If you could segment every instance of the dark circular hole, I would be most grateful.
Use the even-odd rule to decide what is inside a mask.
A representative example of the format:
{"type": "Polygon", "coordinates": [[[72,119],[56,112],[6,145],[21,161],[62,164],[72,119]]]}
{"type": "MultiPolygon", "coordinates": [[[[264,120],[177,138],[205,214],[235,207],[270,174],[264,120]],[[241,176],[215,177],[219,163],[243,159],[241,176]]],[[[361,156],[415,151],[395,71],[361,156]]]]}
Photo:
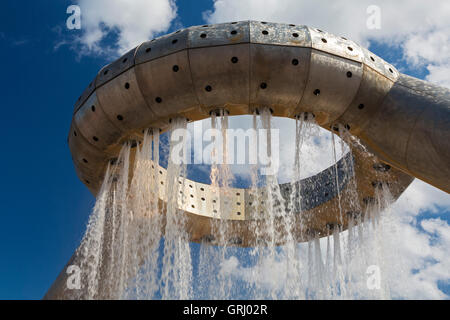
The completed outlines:
{"type": "Polygon", "coordinates": [[[319,89],[315,89],[313,93],[314,95],[319,96],[320,94],[320,90],[319,89]]]}
{"type": "Polygon", "coordinates": [[[237,33],[237,31],[236,30],[232,30],[231,33],[232,35],[236,35],[237,33]]]}
{"type": "Polygon", "coordinates": [[[150,46],[148,49],[147,47],[146,51],[145,49],[146,53],[149,53],[151,50],[150,46]]]}
{"type": "Polygon", "coordinates": [[[392,74],[393,72],[393,71],[390,67],[389,70],[392,74]]]}
{"type": "Polygon", "coordinates": [[[347,48],[349,51],[353,51],[353,48],[351,47],[347,47],[347,48]]]}
{"type": "Polygon", "coordinates": [[[203,197],[200,199],[203,201],[205,201],[205,198],[203,197]]]}
{"type": "Polygon", "coordinates": [[[232,57],[231,60],[232,63],[237,63],[238,62],[238,58],[236,57],[232,57]]]}
{"type": "Polygon", "coordinates": [[[190,197],[193,198],[194,198],[194,195],[191,194],[190,197]]]}
{"type": "Polygon", "coordinates": [[[375,60],[373,56],[371,56],[370,58],[374,63],[375,61],[375,60]]]}
{"type": "Polygon", "coordinates": [[[173,39],[175,40],[172,40],[172,44],[176,44],[178,40],[177,39],[173,39]]]}
{"type": "Polygon", "coordinates": [[[261,90],[262,89],[266,89],[267,88],[267,84],[264,82],[263,81],[260,85],[261,90]]]}
{"type": "Polygon", "coordinates": [[[268,31],[264,30],[262,32],[263,35],[268,35],[268,31]]]}
{"type": "Polygon", "coordinates": [[[104,73],[105,76],[108,72],[108,70],[105,70],[104,73]]]}
{"type": "Polygon", "coordinates": [[[348,71],[346,74],[348,78],[351,78],[352,76],[352,72],[348,71]]]}
{"type": "Polygon", "coordinates": [[[205,88],[206,91],[208,92],[212,91],[212,87],[209,85],[208,84],[205,88]]]}
{"type": "Polygon", "coordinates": [[[237,212],[237,215],[241,215],[241,212],[237,212]]]}
{"type": "Polygon", "coordinates": [[[327,40],[324,38],[323,38],[320,40],[324,43],[327,43],[327,40]]]}
{"type": "Polygon", "coordinates": [[[358,106],[358,110],[359,108],[360,110],[364,108],[365,107],[364,104],[359,104],[358,106]]]}
{"type": "Polygon", "coordinates": [[[88,163],[88,160],[84,158],[81,160],[85,163],[88,163]]]}
{"type": "Polygon", "coordinates": [[[179,70],[179,66],[178,65],[174,65],[172,69],[173,69],[173,72],[178,72],[179,70]]]}
{"type": "Polygon", "coordinates": [[[156,97],[155,100],[157,103],[161,103],[162,102],[162,98],[158,97],[156,97]]]}
{"type": "Polygon", "coordinates": [[[124,120],[123,119],[123,116],[121,115],[117,115],[117,119],[120,121],[124,120]]]}
{"type": "Polygon", "coordinates": [[[128,83],[129,82],[125,83],[124,87],[126,88],[124,89],[129,89],[130,88],[130,84],[128,83]]]}
{"type": "Polygon", "coordinates": [[[300,34],[296,33],[291,34],[294,36],[292,37],[299,37],[299,35],[300,34]]]}
{"type": "Polygon", "coordinates": [[[87,184],[90,184],[90,181],[89,180],[85,180],[86,185],[87,184]]]}
{"type": "Polygon", "coordinates": [[[202,38],[206,38],[207,35],[204,33],[203,33],[199,36],[202,38]]]}
{"type": "Polygon", "coordinates": [[[296,64],[297,66],[299,62],[298,59],[293,59],[292,61],[292,65],[296,66],[296,64]]]}
{"type": "Polygon", "coordinates": [[[382,172],[386,172],[390,170],[391,166],[387,164],[381,163],[377,163],[373,165],[373,168],[377,171],[382,172]]]}
{"type": "Polygon", "coordinates": [[[96,141],[100,140],[95,136],[94,136],[91,138],[95,141],[96,141]]]}
{"type": "Polygon", "coordinates": [[[236,196],[240,196],[240,193],[236,193],[236,196]]]}
{"type": "Polygon", "coordinates": [[[92,112],[95,112],[96,109],[94,104],[93,106],[92,104],[91,108],[92,112]]]}
{"type": "Polygon", "coordinates": [[[122,63],[126,63],[128,59],[126,58],[125,57],[122,61],[122,63]]]}
{"type": "Polygon", "coordinates": [[[202,187],[199,189],[202,191],[204,191],[204,188],[202,187]]]}

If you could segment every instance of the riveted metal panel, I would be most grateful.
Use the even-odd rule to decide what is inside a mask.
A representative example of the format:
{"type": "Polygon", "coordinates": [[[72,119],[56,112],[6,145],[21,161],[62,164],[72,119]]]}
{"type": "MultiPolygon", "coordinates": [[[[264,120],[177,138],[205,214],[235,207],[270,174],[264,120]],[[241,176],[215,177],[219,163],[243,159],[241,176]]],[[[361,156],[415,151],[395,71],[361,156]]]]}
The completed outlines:
{"type": "Polygon", "coordinates": [[[208,107],[220,107],[229,104],[248,105],[249,99],[249,44],[237,44],[224,46],[203,48],[189,49],[189,57],[192,77],[196,94],[201,105],[208,107]],[[231,62],[234,56],[238,59],[236,63],[231,62]]]}
{"type": "Polygon", "coordinates": [[[244,21],[242,22],[236,22],[201,26],[189,28],[189,48],[195,48],[217,46],[244,43],[249,43],[249,21],[244,21]]]}
{"type": "Polygon", "coordinates": [[[282,24],[275,23],[251,21],[250,24],[250,42],[253,43],[268,44],[290,46],[311,47],[311,39],[308,31],[307,26],[282,24]]]}
{"type": "Polygon", "coordinates": [[[295,111],[296,107],[299,103],[304,91],[308,74],[311,52],[311,48],[275,46],[260,44],[250,44],[250,106],[257,108],[263,106],[272,107],[275,116],[287,116],[295,111]]]}
{"type": "Polygon", "coordinates": [[[80,134],[92,145],[99,150],[105,150],[109,148],[109,146],[117,142],[121,135],[120,131],[108,118],[98,100],[97,96],[98,92],[94,92],[75,114],[73,121],[78,129],[80,134]]]}
{"type": "Polygon", "coordinates": [[[304,94],[296,113],[304,111],[316,113],[318,124],[323,125],[332,122],[338,118],[347,108],[353,100],[359,88],[362,76],[362,64],[357,62],[339,57],[321,51],[313,50],[312,49],[308,80],[304,94]]]}
{"type": "Polygon", "coordinates": [[[321,30],[308,27],[311,37],[312,44],[312,48],[325,52],[336,55],[340,57],[348,59],[359,62],[363,61],[364,54],[360,46],[353,42],[343,37],[339,37],[321,30]]]}
{"type": "Polygon", "coordinates": [[[74,110],[73,113],[75,113],[80,107],[88,98],[92,93],[95,89],[95,79],[93,79],[88,86],[79,97],[77,101],[74,106],[74,110]]]}
{"type": "Polygon", "coordinates": [[[158,117],[165,117],[178,114],[180,111],[198,106],[198,101],[193,87],[187,50],[183,50],[142,64],[136,65],[135,70],[140,89],[147,103],[158,117]]]}
{"type": "Polygon", "coordinates": [[[365,48],[362,48],[362,49],[364,56],[364,61],[363,59],[364,64],[368,66],[383,75],[389,79],[394,82],[398,79],[399,75],[399,73],[396,68],[365,48]]]}
{"type": "Polygon", "coordinates": [[[127,70],[134,66],[134,55],[137,47],[129,51],[119,58],[110,64],[102,68],[98,74],[95,82],[96,88],[97,88],[116,77],[127,70]]]}
{"type": "Polygon", "coordinates": [[[155,115],[148,106],[141,93],[135,74],[135,67],[123,73],[108,83],[97,89],[97,95],[103,110],[112,123],[123,131],[140,131],[148,126],[151,122],[155,120],[155,115]]]}
{"type": "Polygon", "coordinates": [[[352,134],[359,134],[369,123],[375,113],[379,111],[383,100],[392,87],[394,83],[393,81],[381,75],[370,67],[364,65],[362,79],[359,89],[354,99],[348,108],[342,116],[337,122],[350,126],[350,130],[352,134]]]}
{"type": "Polygon", "coordinates": [[[136,53],[136,64],[139,64],[156,59],[185,49],[188,47],[188,39],[189,29],[183,29],[157,38],[150,41],[144,42],[138,49],[136,53]]]}

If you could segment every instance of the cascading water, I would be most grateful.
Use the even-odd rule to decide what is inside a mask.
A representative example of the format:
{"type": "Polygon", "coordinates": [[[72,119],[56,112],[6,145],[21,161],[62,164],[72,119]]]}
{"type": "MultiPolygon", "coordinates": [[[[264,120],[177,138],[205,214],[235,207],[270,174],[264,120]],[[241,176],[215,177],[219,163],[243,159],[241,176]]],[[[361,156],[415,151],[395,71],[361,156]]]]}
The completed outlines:
{"type": "MultiPolygon", "coordinates": [[[[389,259],[393,254],[386,242],[385,227],[389,220],[388,206],[391,201],[388,188],[384,185],[379,185],[373,202],[363,214],[357,200],[358,187],[355,180],[349,178],[353,170],[352,157],[347,157],[341,170],[335,165],[335,181],[331,181],[338,190],[339,222],[329,226],[328,236],[322,237],[305,227],[308,218],[302,216],[302,186],[299,182],[305,160],[302,150],[305,141],[316,134],[316,127],[312,114],[302,113],[296,117],[295,148],[292,182],[282,191],[276,174],[260,175],[261,166],[257,164],[251,166],[249,216],[256,245],[251,248],[233,247],[228,235],[233,175],[227,163],[227,140],[228,116],[226,112],[212,113],[211,124],[214,134],[210,180],[219,210],[212,215],[217,218],[210,223],[215,238],[206,239],[201,244],[191,243],[186,228],[186,218],[179,206],[187,201],[183,192],[186,174],[187,150],[179,147],[179,141],[186,141],[187,119],[177,118],[171,121],[171,136],[166,177],[159,169],[159,130],[146,130],[141,144],[126,143],[117,159],[109,164],[102,187],[79,249],[87,287],[86,298],[143,299],[321,299],[389,298],[389,259]],[[347,179],[350,184],[346,191],[352,194],[351,198],[348,230],[342,231],[343,216],[338,179],[347,179]],[[373,291],[367,283],[367,266],[379,268],[384,276],[381,287],[373,291]],[[306,243],[298,243],[294,228],[299,228],[301,235],[308,235],[311,239],[306,243]]],[[[263,108],[253,115],[253,138],[263,145],[270,157],[272,150],[271,136],[273,128],[271,110],[263,108]],[[257,131],[262,129],[263,134],[258,136],[257,131]]],[[[347,146],[358,143],[345,127],[338,125],[336,130],[341,138],[340,154],[351,152],[347,146]]],[[[339,160],[333,133],[331,139],[333,161],[339,160]]],[[[250,152],[257,152],[256,145],[250,145],[250,152]]]]}

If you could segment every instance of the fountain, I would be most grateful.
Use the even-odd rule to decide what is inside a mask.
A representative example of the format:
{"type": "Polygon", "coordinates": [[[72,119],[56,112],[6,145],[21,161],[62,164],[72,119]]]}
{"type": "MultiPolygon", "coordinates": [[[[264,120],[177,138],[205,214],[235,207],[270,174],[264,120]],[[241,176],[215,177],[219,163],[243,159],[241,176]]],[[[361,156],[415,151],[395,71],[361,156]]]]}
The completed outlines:
{"type": "Polygon", "coordinates": [[[309,299],[391,298],[388,279],[368,285],[367,270],[387,275],[400,265],[392,263],[395,252],[388,226],[392,218],[389,207],[416,177],[449,192],[449,119],[450,91],[401,74],[392,66],[352,41],[304,26],[246,21],[226,24],[192,27],[144,43],[102,69],[76,103],[68,141],[78,175],[97,199],[81,244],[46,295],[47,299],[309,299]],[[255,141],[264,146],[269,160],[264,168],[258,163],[250,166],[250,188],[237,188],[227,157],[233,150],[227,149],[229,116],[251,114],[255,141]],[[186,147],[188,122],[210,118],[213,133],[209,184],[188,178],[187,169],[190,155],[186,147]],[[291,182],[279,183],[276,173],[268,171],[262,176],[260,171],[274,164],[271,155],[276,152],[272,119],[276,116],[295,119],[293,175],[291,182]],[[319,126],[330,131],[333,165],[310,177],[300,178],[306,160],[301,147],[319,126]],[[66,271],[70,265],[81,269],[81,287],[76,289],[66,286],[70,276],[66,271]],[[170,133],[168,150],[161,152],[160,133],[170,133]],[[160,162],[162,153],[167,155],[166,169],[160,162]]]}

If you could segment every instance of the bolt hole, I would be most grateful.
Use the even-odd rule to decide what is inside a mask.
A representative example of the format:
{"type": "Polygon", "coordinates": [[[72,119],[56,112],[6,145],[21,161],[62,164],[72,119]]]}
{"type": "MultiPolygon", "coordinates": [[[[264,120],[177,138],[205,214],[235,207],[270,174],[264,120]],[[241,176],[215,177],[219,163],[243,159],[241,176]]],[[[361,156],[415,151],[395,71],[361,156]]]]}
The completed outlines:
{"type": "Polygon", "coordinates": [[[204,33],[203,33],[199,36],[202,38],[206,38],[207,35],[204,33]]]}
{"type": "Polygon", "coordinates": [[[124,86],[126,90],[127,88],[127,91],[130,87],[130,85],[127,81],[124,86]]]}
{"type": "Polygon", "coordinates": [[[86,185],[87,184],[90,184],[90,181],[89,180],[85,180],[86,185]]]}
{"type": "Polygon", "coordinates": [[[266,89],[267,88],[267,84],[264,82],[263,81],[260,85],[261,90],[262,89],[266,89]]]}
{"type": "Polygon", "coordinates": [[[347,48],[349,51],[353,51],[353,48],[351,47],[347,47],[347,48]]]}
{"type": "Polygon", "coordinates": [[[203,201],[205,201],[205,198],[203,197],[200,199],[203,201]]]}
{"type": "Polygon", "coordinates": [[[156,103],[161,103],[162,102],[162,98],[158,97],[155,98],[156,103]]]}
{"type": "Polygon", "coordinates": [[[293,59],[292,61],[292,65],[296,66],[296,64],[297,66],[299,62],[298,59],[293,59]]]}
{"type": "Polygon", "coordinates": [[[315,96],[319,96],[320,94],[320,90],[319,89],[315,89],[313,93],[315,96]]]}
{"type": "Polygon", "coordinates": [[[179,40],[176,39],[172,40],[172,44],[176,44],[178,41],[179,40]]]}
{"type": "Polygon", "coordinates": [[[375,60],[373,56],[370,56],[370,58],[374,63],[375,61],[375,60]]]}
{"type": "Polygon", "coordinates": [[[208,84],[205,88],[205,89],[207,92],[211,92],[212,91],[212,87],[209,85],[208,84]]]}
{"type": "Polygon", "coordinates": [[[238,58],[236,57],[232,57],[231,60],[232,63],[237,63],[238,62],[238,58]]]}
{"type": "Polygon", "coordinates": [[[179,66],[178,65],[174,65],[172,69],[173,69],[173,72],[178,72],[179,70],[179,66]]]}
{"type": "Polygon", "coordinates": [[[241,212],[237,212],[237,215],[241,215],[241,212]]]}
{"type": "Polygon", "coordinates": [[[393,71],[390,67],[389,70],[392,74],[393,72],[393,71]]]}
{"type": "Polygon", "coordinates": [[[145,49],[146,53],[149,53],[151,50],[150,46],[148,49],[147,47],[146,51],[145,49]]]}
{"type": "Polygon", "coordinates": [[[96,109],[94,104],[93,106],[92,104],[91,108],[92,112],[95,112],[96,109]]]}
{"type": "Polygon", "coordinates": [[[125,57],[122,61],[122,63],[126,63],[128,59],[126,58],[125,57]]]}
{"type": "Polygon", "coordinates": [[[108,70],[105,70],[104,73],[105,76],[108,72],[108,70]]]}
{"type": "Polygon", "coordinates": [[[121,115],[117,115],[117,119],[120,121],[124,120],[123,119],[123,116],[121,115]]]}
{"type": "Polygon", "coordinates": [[[77,136],[77,135],[76,131],[73,131],[73,135],[76,136],[77,136]]]}
{"type": "Polygon", "coordinates": [[[261,24],[267,24],[267,22],[261,22],[261,24]]]}
{"type": "Polygon", "coordinates": [[[348,71],[346,74],[348,78],[351,78],[352,76],[352,72],[348,71]]]}
{"type": "Polygon", "coordinates": [[[94,136],[93,135],[92,139],[97,142],[99,140],[98,137],[94,136]]]}
{"type": "Polygon", "coordinates": [[[85,163],[88,163],[88,160],[84,158],[81,160],[85,163]]]}
{"type": "Polygon", "coordinates": [[[231,33],[232,35],[236,35],[237,33],[237,31],[236,30],[232,30],[231,33]]]}
{"type": "Polygon", "coordinates": [[[323,38],[320,40],[324,43],[327,43],[327,40],[324,38],[323,38]]]}
{"type": "Polygon", "coordinates": [[[296,33],[291,34],[294,36],[292,37],[299,37],[299,35],[300,34],[296,33]]]}
{"type": "Polygon", "coordinates": [[[366,106],[363,104],[359,104],[358,106],[358,110],[359,108],[360,110],[364,108],[366,106]]]}

